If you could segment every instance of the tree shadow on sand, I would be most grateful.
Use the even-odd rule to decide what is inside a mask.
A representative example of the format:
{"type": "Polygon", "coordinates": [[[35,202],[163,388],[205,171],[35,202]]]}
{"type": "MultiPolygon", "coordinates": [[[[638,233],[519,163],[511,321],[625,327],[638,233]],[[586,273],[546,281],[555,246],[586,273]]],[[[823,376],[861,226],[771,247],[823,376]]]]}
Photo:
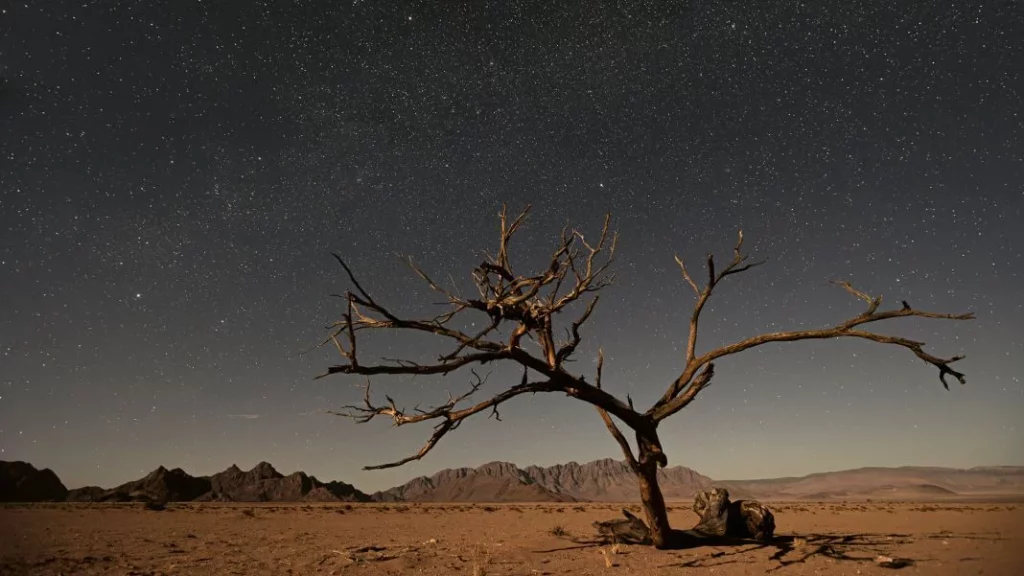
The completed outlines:
{"type": "Polygon", "coordinates": [[[681,562],[668,564],[662,567],[713,567],[728,564],[749,563],[758,562],[760,558],[751,554],[767,549],[772,551],[769,561],[774,565],[765,572],[770,572],[798,564],[803,564],[816,557],[827,558],[835,562],[866,563],[894,569],[915,565],[916,560],[893,554],[894,547],[911,542],[909,534],[809,534],[777,536],[765,541],[758,541],[734,539],[694,539],[685,535],[679,537],[672,549],[693,549],[697,547],[711,548],[710,554],[681,562]]]}
{"type": "Polygon", "coordinates": [[[698,547],[709,547],[709,554],[680,562],[667,564],[662,567],[713,567],[728,564],[753,563],[762,559],[755,553],[767,549],[772,551],[769,561],[774,565],[765,572],[773,572],[790,566],[804,564],[814,558],[826,558],[836,563],[868,564],[896,570],[932,560],[931,558],[910,558],[899,553],[899,548],[917,540],[941,538],[996,541],[1004,539],[996,534],[957,534],[947,531],[936,534],[925,534],[915,535],[900,533],[880,534],[876,533],[781,535],[765,541],[695,538],[686,531],[678,531],[683,534],[674,534],[673,550],[694,549],[698,547]]]}
{"type": "MultiPolygon", "coordinates": [[[[772,553],[768,559],[772,566],[765,571],[772,572],[796,565],[804,564],[815,558],[825,558],[836,563],[867,564],[896,570],[930,560],[926,558],[913,559],[899,553],[899,548],[916,540],[933,538],[1001,540],[997,535],[943,533],[914,535],[899,533],[883,534],[879,533],[780,535],[764,541],[730,538],[709,538],[687,530],[675,530],[670,545],[665,552],[686,550],[694,552],[706,551],[706,554],[660,565],[661,568],[709,568],[732,564],[755,563],[765,561],[759,551],[768,550],[772,553]]],[[[605,546],[614,543],[610,538],[597,537],[589,539],[570,538],[572,545],[544,550],[537,550],[536,553],[552,553],[605,546]]]]}
{"type": "MultiPolygon", "coordinates": [[[[776,535],[774,517],[769,508],[755,501],[730,501],[726,489],[714,488],[708,491],[698,492],[693,509],[702,519],[692,530],[669,530],[659,543],[662,550],[704,550],[710,553],[662,567],[710,567],[726,564],[764,562],[764,555],[756,552],[768,549],[769,572],[794,565],[804,564],[814,558],[824,558],[833,563],[872,564],[881,568],[900,569],[928,559],[912,559],[898,554],[899,548],[918,539],[971,539],[1000,540],[999,534],[955,534],[949,531],[932,534],[911,535],[898,533],[882,534],[871,533],[835,534],[776,535]]],[[[656,541],[647,525],[627,509],[622,509],[623,518],[593,522],[598,534],[594,539],[570,539],[572,546],[536,551],[543,553],[591,548],[612,544],[652,545],[656,541]]]]}

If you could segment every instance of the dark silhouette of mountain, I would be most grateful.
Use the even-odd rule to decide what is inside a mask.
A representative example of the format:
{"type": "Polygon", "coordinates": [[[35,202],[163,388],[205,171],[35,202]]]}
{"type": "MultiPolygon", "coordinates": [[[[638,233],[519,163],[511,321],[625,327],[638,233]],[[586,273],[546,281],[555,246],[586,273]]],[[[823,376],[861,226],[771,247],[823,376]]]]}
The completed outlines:
{"type": "Polygon", "coordinates": [[[206,477],[195,477],[191,476],[179,468],[169,470],[164,467],[160,466],[143,478],[123,484],[117,487],[103,492],[93,501],[112,502],[123,502],[134,501],[157,502],[191,501],[210,491],[211,487],[210,479],[206,477]]]}
{"type": "Polygon", "coordinates": [[[108,491],[100,486],[87,486],[69,490],[66,499],[69,502],[89,502],[100,501],[101,497],[108,491]]]}
{"type": "Polygon", "coordinates": [[[502,462],[491,462],[475,469],[469,468],[445,469],[429,477],[417,477],[406,484],[373,494],[374,500],[383,501],[519,502],[576,501],[572,495],[553,491],[538,483],[525,471],[510,463],[502,462]]]}
{"type": "Polygon", "coordinates": [[[38,470],[29,463],[18,461],[8,462],[0,461],[0,502],[28,502],[61,501],[66,499],[68,490],[53,471],[49,469],[38,470]]]}
{"type": "Polygon", "coordinates": [[[248,502],[283,501],[369,501],[370,497],[348,484],[341,482],[322,483],[314,477],[299,471],[287,476],[280,474],[268,462],[261,462],[249,471],[244,472],[234,465],[225,470],[210,477],[211,490],[202,496],[202,500],[248,502]]]}
{"type": "Polygon", "coordinates": [[[179,468],[169,470],[161,466],[143,478],[107,490],[93,486],[76,489],[67,493],[67,500],[79,502],[121,502],[134,501],[157,502],[195,501],[245,502],[285,502],[308,501],[329,502],[352,501],[369,501],[370,497],[348,484],[341,482],[324,483],[302,472],[296,472],[287,476],[281,474],[266,462],[261,462],[248,471],[243,471],[234,465],[219,473],[209,476],[193,477],[179,468]]]}

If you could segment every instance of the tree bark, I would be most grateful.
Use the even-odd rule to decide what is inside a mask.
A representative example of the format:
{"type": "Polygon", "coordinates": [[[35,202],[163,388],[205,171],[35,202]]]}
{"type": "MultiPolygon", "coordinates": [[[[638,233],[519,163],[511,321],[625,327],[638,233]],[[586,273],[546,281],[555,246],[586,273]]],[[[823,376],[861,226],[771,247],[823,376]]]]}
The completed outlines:
{"type": "Polygon", "coordinates": [[[637,440],[639,456],[636,468],[642,503],[654,546],[659,549],[667,548],[670,542],[671,528],[669,523],[665,501],[658,482],[657,473],[658,469],[666,464],[667,460],[662,451],[656,431],[652,429],[643,433],[637,431],[637,440]]]}
{"type": "Polygon", "coordinates": [[[642,467],[638,472],[638,480],[643,508],[650,531],[653,545],[659,549],[667,548],[670,538],[671,531],[664,499],[658,483],[656,466],[642,467]]]}

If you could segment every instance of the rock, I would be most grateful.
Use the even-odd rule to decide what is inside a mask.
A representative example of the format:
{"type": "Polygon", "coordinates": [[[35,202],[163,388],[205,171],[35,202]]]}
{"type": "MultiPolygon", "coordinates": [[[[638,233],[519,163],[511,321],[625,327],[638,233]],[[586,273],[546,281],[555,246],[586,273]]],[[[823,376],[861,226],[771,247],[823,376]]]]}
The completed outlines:
{"type": "Polygon", "coordinates": [[[754,500],[739,500],[730,502],[728,489],[715,487],[709,490],[697,492],[692,510],[702,519],[692,530],[708,536],[750,539],[766,541],[773,538],[775,526],[774,515],[768,507],[754,500]]]}
{"type": "Polygon", "coordinates": [[[897,569],[913,565],[913,561],[908,559],[891,557],[883,555],[879,555],[874,560],[876,564],[880,567],[897,569]]]}

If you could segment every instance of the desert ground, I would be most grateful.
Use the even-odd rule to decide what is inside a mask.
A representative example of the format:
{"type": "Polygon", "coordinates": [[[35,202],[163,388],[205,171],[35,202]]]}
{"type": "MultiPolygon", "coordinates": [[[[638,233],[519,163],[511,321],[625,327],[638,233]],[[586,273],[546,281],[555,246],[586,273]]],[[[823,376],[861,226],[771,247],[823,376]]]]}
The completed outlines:
{"type": "MultiPolygon", "coordinates": [[[[591,504],[170,504],[162,511],[147,510],[142,504],[37,504],[0,506],[0,574],[65,575],[265,575],[316,574],[383,575],[387,574],[480,575],[714,574],[723,576],[757,574],[924,574],[936,576],[962,574],[1011,575],[1024,573],[1024,506],[1014,503],[772,503],[777,525],[776,543],[661,551],[643,546],[598,544],[592,522],[618,517],[623,506],[638,510],[635,505],[591,504]],[[902,568],[883,567],[875,561],[881,555],[906,564],[902,568]]],[[[697,519],[686,503],[673,503],[671,515],[674,527],[689,528],[697,519]]]]}

